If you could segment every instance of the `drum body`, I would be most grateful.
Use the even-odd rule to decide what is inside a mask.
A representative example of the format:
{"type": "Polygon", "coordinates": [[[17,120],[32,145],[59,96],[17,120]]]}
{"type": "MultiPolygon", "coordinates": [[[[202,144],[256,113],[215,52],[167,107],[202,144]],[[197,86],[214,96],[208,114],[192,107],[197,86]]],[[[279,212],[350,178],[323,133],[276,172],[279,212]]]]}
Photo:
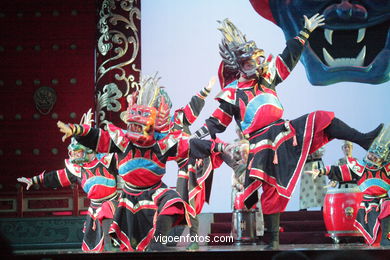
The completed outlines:
{"type": "Polygon", "coordinates": [[[361,234],[353,225],[358,211],[358,207],[362,199],[363,195],[356,184],[348,186],[342,186],[337,188],[329,189],[328,190],[324,200],[323,215],[325,224],[327,231],[327,236],[334,238],[346,236],[361,236],[361,234]]]}
{"type": "Polygon", "coordinates": [[[232,216],[232,235],[234,240],[234,244],[238,245],[243,244],[252,244],[256,243],[256,212],[255,208],[250,210],[234,210],[232,216]]]}

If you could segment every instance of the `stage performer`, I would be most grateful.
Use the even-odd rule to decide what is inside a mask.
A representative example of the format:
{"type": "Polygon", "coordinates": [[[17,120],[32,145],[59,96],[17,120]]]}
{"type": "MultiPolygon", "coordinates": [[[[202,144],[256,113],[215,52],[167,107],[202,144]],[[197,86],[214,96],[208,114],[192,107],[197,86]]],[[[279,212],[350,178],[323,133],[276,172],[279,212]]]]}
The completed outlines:
{"type": "MultiPolygon", "coordinates": [[[[65,168],[63,169],[45,172],[31,178],[23,177],[17,179],[19,182],[27,184],[27,190],[33,185],[37,185],[50,188],[54,188],[67,187],[74,183],[80,184],[90,200],[90,204],[84,225],[83,232],[84,233],[82,245],[82,250],[88,252],[95,252],[110,251],[114,250],[111,239],[108,235],[108,229],[112,221],[113,216],[118,203],[118,195],[116,181],[117,175],[116,154],[101,154],[97,155],[94,151],[82,145],[72,138],[71,143],[68,147],[69,153],[69,159],[65,159],[65,168]]],[[[90,118],[90,111],[86,117],[90,118]]],[[[90,124],[85,122],[85,126],[90,124]]]]}
{"type": "Polygon", "coordinates": [[[168,160],[177,160],[186,158],[190,156],[203,157],[209,156],[211,151],[217,153],[223,151],[225,145],[209,141],[197,140],[191,141],[191,155],[190,151],[190,139],[180,131],[173,131],[160,140],[155,140],[155,125],[159,115],[158,111],[164,100],[156,77],[149,77],[142,81],[140,90],[128,97],[129,106],[127,110],[127,130],[121,129],[111,124],[107,124],[108,130],[92,128],[87,125],[65,124],[59,120],[58,127],[65,134],[63,140],[70,136],[74,136],[80,143],[99,152],[115,152],[118,156],[118,171],[125,183],[122,195],[119,200],[119,204],[110,231],[113,238],[120,243],[121,251],[145,251],[150,244],[149,250],[165,250],[164,241],[171,227],[180,224],[186,224],[190,226],[190,221],[188,213],[191,209],[175,190],[168,188],[161,180],[165,173],[165,165],[168,160]]]}
{"type": "MultiPolygon", "coordinates": [[[[176,186],[176,190],[191,209],[189,214],[191,223],[191,227],[189,227],[190,239],[190,243],[187,247],[188,250],[195,250],[199,249],[199,245],[197,239],[199,223],[197,215],[201,212],[204,204],[209,198],[212,179],[213,168],[218,166],[213,167],[211,157],[201,159],[191,160],[187,158],[177,160],[179,168],[178,176],[176,186]]],[[[181,134],[189,137],[191,134],[189,126],[193,124],[198,117],[205,104],[205,100],[209,94],[215,82],[214,76],[203,89],[191,98],[190,102],[185,106],[174,111],[173,116],[170,115],[172,103],[164,88],[160,87],[160,91],[162,95],[161,104],[158,110],[158,115],[155,126],[155,136],[156,140],[162,139],[172,132],[174,134],[181,130],[181,134]]],[[[174,235],[181,235],[184,230],[184,226],[176,226],[174,235]]]]}
{"type": "Polygon", "coordinates": [[[339,165],[347,164],[347,162],[348,158],[352,158],[355,159],[352,154],[353,152],[353,143],[352,143],[348,141],[344,141],[342,146],[341,147],[342,153],[343,151],[344,156],[338,159],[337,165],[341,166],[339,165]]]}
{"type": "Polygon", "coordinates": [[[367,154],[362,161],[356,159],[351,157],[347,157],[347,164],[339,166],[331,166],[311,171],[305,171],[315,179],[319,176],[325,175],[332,180],[343,181],[357,181],[358,186],[363,194],[363,199],[360,204],[354,225],[363,235],[367,244],[372,245],[390,246],[390,199],[388,193],[390,189],[390,125],[388,125],[374,141],[368,150],[367,154]]]}
{"type": "Polygon", "coordinates": [[[247,208],[251,208],[258,200],[257,191],[262,185],[263,191],[261,200],[266,230],[271,233],[272,241],[268,248],[275,249],[279,247],[279,226],[280,212],[284,211],[302,170],[308,154],[314,152],[333,138],[348,140],[357,143],[367,150],[379,131],[384,125],[365,135],[350,127],[334,116],[333,112],[316,111],[290,121],[282,119],[283,113],[283,108],[277,96],[275,87],[287,77],[298,61],[310,34],[316,27],[323,25],[324,19],[322,15],[316,14],[310,18],[304,17],[304,27],[296,38],[288,40],[283,53],[274,58],[270,56],[267,60],[262,49],[257,48],[254,41],[247,41],[245,36],[227,19],[222,22],[220,30],[223,36],[220,52],[223,59],[220,68],[220,80],[223,88],[217,99],[220,103],[219,107],[206,122],[194,135],[201,138],[209,134],[214,138],[216,134],[224,131],[234,118],[250,144],[250,152],[248,160],[248,168],[246,174],[244,195],[247,208]]]}

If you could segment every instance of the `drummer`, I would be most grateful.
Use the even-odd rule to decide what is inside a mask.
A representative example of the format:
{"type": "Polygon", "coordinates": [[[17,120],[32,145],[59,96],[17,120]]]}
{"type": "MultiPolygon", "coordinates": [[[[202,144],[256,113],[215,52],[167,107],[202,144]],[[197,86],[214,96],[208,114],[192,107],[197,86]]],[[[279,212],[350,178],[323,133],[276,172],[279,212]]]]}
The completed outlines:
{"type": "Polygon", "coordinates": [[[352,156],[353,150],[353,143],[349,141],[344,140],[343,145],[342,143],[341,149],[344,155],[344,156],[338,159],[337,165],[342,165],[347,164],[348,158],[357,159],[352,156]]]}
{"type": "Polygon", "coordinates": [[[367,244],[376,246],[380,244],[382,246],[390,246],[390,199],[388,194],[390,189],[390,123],[381,132],[371,145],[364,159],[360,161],[348,158],[347,165],[327,167],[306,172],[316,178],[317,176],[326,175],[331,179],[347,181],[356,180],[360,189],[363,193],[363,199],[359,206],[357,216],[354,225],[361,233],[364,237],[367,244]]]}
{"type": "MultiPolygon", "coordinates": [[[[343,145],[342,143],[341,149],[344,155],[343,157],[339,158],[336,164],[337,165],[339,166],[347,164],[349,158],[353,160],[358,160],[352,155],[353,151],[353,143],[349,141],[344,140],[343,145]]],[[[332,179],[329,183],[328,187],[336,187],[338,183],[340,189],[341,187],[348,188],[357,188],[357,184],[356,181],[342,181],[338,182],[332,179]]]]}

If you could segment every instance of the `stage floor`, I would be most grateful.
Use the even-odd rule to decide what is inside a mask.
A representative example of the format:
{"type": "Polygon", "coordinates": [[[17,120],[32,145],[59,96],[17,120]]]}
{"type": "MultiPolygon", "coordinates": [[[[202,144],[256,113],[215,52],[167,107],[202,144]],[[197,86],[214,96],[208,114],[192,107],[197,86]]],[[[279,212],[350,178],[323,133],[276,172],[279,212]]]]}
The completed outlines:
{"type": "Polygon", "coordinates": [[[43,250],[18,250],[14,252],[14,257],[18,258],[39,259],[70,259],[81,258],[85,259],[89,258],[98,259],[161,259],[177,260],[174,258],[183,259],[216,259],[220,260],[249,258],[254,259],[286,259],[290,260],[303,259],[335,259],[372,260],[370,259],[386,260],[390,259],[390,247],[371,247],[364,244],[359,244],[298,244],[280,245],[280,250],[266,250],[264,245],[242,245],[238,246],[234,245],[226,246],[201,246],[199,250],[195,251],[186,251],[184,247],[169,247],[170,251],[150,252],[115,252],[93,253],[83,253],[80,249],[70,250],[59,249],[43,250]]]}

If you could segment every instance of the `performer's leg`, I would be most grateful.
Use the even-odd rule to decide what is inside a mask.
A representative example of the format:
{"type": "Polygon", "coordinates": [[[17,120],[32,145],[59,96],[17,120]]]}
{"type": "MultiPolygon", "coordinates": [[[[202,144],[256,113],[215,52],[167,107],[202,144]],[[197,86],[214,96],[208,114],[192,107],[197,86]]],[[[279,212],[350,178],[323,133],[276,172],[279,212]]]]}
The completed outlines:
{"type": "Polygon", "coordinates": [[[390,215],[389,217],[383,218],[381,221],[381,225],[382,233],[380,245],[383,246],[390,246],[390,215]]]}
{"type": "Polygon", "coordinates": [[[155,232],[154,237],[151,242],[149,246],[149,250],[155,251],[166,250],[167,246],[161,241],[161,237],[164,237],[168,235],[168,233],[172,227],[176,219],[176,215],[159,215],[157,219],[155,232]]]}
{"type": "Polygon", "coordinates": [[[112,224],[113,219],[110,219],[106,218],[102,220],[102,224],[104,239],[104,250],[107,251],[115,251],[119,250],[119,246],[117,243],[114,247],[114,240],[112,240],[108,232],[110,228],[111,222],[112,224]]]}
{"type": "Polygon", "coordinates": [[[270,236],[270,241],[268,245],[267,244],[266,249],[270,249],[275,250],[279,248],[279,233],[280,217],[280,213],[275,213],[273,214],[264,214],[264,220],[266,229],[264,233],[268,233],[270,236]]]}
{"type": "Polygon", "coordinates": [[[176,220],[176,216],[174,215],[161,215],[157,217],[156,229],[155,234],[159,235],[160,234],[166,236],[172,227],[175,220],[176,220]]]}
{"type": "Polygon", "coordinates": [[[359,145],[367,151],[371,144],[378,135],[382,129],[384,125],[380,124],[377,128],[372,131],[367,133],[363,133],[347,125],[346,123],[335,117],[332,121],[330,125],[324,130],[330,137],[353,142],[359,145]]]}
{"type": "Polygon", "coordinates": [[[265,230],[264,233],[264,237],[270,237],[270,241],[266,249],[279,249],[279,234],[280,216],[280,212],[284,211],[288,203],[288,199],[280,196],[277,192],[276,188],[272,186],[265,182],[263,184],[263,192],[261,196],[261,201],[264,219],[265,230]]]}
{"type": "Polygon", "coordinates": [[[199,249],[199,245],[197,241],[198,237],[198,231],[199,223],[198,216],[194,216],[196,217],[194,218],[190,216],[192,226],[191,226],[189,230],[191,242],[192,241],[187,247],[188,250],[197,250],[199,249]]]}

